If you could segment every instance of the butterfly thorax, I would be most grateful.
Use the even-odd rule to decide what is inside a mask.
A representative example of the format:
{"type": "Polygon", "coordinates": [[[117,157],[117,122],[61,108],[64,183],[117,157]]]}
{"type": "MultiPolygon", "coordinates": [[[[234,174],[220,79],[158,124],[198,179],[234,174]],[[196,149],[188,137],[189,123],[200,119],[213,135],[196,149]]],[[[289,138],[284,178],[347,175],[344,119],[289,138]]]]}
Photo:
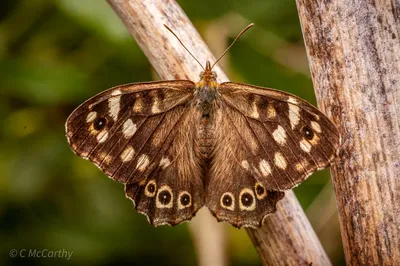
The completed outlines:
{"type": "Polygon", "coordinates": [[[216,80],[216,73],[211,70],[210,64],[207,60],[205,71],[200,74],[200,81],[196,83],[196,87],[194,95],[195,99],[195,103],[197,107],[201,110],[204,116],[209,116],[213,106],[217,104],[217,101],[220,96],[219,89],[219,84],[216,80]]]}

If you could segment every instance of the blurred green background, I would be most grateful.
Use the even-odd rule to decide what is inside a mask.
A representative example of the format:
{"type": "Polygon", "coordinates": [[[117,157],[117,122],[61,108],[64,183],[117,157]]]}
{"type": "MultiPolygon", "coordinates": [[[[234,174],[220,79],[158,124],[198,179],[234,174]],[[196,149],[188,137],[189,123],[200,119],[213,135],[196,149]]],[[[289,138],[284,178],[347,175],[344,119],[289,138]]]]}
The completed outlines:
{"type": "MultiPolygon", "coordinates": [[[[160,227],[155,229],[147,223],[146,218],[132,209],[131,201],[125,198],[122,185],[107,178],[92,164],[72,154],[64,135],[64,124],[67,117],[79,104],[100,91],[119,84],[151,80],[154,75],[148,61],[106,1],[96,0],[2,0],[0,4],[0,242],[0,265],[107,265],[111,264],[130,265],[196,265],[196,254],[187,223],[176,227],[160,227]],[[70,260],[62,259],[9,257],[10,250],[31,248],[55,250],[62,249],[74,252],[70,260]]],[[[221,51],[245,25],[253,21],[256,25],[239,40],[224,60],[223,66],[231,80],[289,91],[315,103],[295,2],[291,0],[247,0],[225,1],[206,0],[200,1],[180,0],[179,2],[214,52],[221,51]]],[[[295,190],[298,197],[334,265],[344,265],[336,207],[329,177],[329,170],[314,175],[295,190]]],[[[260,265],[260,260],[245,231],[225,225],[228,236],[227,252],[230,265],[260,265]]]]}

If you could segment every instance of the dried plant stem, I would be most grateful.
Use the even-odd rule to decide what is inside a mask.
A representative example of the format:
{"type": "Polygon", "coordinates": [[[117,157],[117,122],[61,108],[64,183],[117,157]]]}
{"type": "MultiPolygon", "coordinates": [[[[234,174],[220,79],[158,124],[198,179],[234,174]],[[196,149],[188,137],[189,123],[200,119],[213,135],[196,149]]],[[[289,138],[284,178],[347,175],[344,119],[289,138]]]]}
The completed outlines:
{"type": "Polygon", "coordinates": [[[400,2],[388,0],[330,1],[306,0],[296,0],[306,46],[315,89],[320,108],[339,125],[343,140],[342,161],[332,168],[332,176],[335,190],[342,236],[347,265],[400,265],[400,115],[400,2]]]}
{"type": "MultiPolygon", "coordinates": [[[[196,30],[177,3],[173,0],[159,1],[125,0],[107,0],[124,23],[129,31],[134,37],[162,79],[189,79],[197,82],[201,68],[170,33],[164,28],[163,24],[168,25],[180,38],[190,51],[202,62],[209,60],[213,62],[214,58],[196,30]]],[[[265,265],[310,265],[331,265],[329,260],[307,219],[297,200],[292,192],[288,192],[286,197],[278,204],[278,212],[266,219],[263,227],[258,230],[247,230],[265,265]]],[[[226,76],[217,65],[215,69],[220,81],[228,81],[226,76]]]]}

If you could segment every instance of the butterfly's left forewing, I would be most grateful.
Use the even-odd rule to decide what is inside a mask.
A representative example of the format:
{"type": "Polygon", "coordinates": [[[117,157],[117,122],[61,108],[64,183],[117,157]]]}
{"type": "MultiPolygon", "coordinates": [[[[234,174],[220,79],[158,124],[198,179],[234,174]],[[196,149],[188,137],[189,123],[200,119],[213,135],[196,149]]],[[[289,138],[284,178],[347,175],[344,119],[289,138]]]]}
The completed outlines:
{"type": "Polygon", "coordinates": [[[203,178],[201,172],[200,162],[193,152],[194,139],[197,125],[192,118],[199,115],[197,110],[189,107],[193,96],[194,84],[189,81],[167,81],[131,84],[116,87],[99,94],[85,102],[74,111],[68,119],[66,125],[67,138],[73,151],[80,156],[91,161],[110,177],[124,184],[127,197],[133,200],[136,208],[139,212],[146,214],[150,222],[155,225],[166,224],[174,225],[191,218],[203,204],[203,178]]]}

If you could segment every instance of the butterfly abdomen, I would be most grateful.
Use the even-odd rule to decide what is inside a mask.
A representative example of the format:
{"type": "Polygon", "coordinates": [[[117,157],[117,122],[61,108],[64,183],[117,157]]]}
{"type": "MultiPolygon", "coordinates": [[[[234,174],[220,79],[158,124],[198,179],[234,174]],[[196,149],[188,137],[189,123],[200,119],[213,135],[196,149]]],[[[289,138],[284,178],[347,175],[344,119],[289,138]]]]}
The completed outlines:
{"type": "Polygon", "coordinates": [[[215,125],[210,118],[211,117],[202,117],[202,121],[200,121],[200,123],[197,134],[197,148],[199,153],[199,157],[204,161],[206,161],[211,158],[211,153],[212,155],[215,145],[215,125]]]}

